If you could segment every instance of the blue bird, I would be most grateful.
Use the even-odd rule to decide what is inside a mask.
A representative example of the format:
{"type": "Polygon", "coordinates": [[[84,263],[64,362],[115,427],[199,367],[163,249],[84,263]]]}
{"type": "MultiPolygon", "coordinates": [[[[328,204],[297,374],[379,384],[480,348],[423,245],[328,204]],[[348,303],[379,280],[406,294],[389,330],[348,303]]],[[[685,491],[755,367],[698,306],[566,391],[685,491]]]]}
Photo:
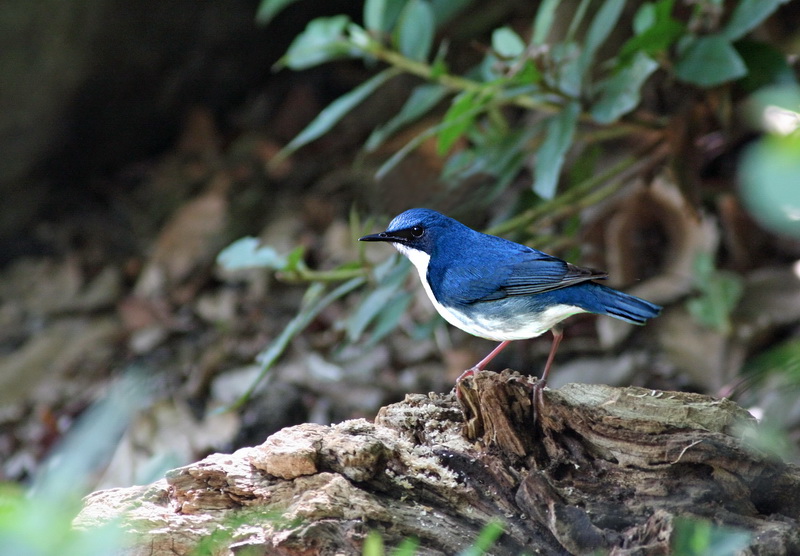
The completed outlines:
{"type": "Polygon", "coordinates": [[[553,332],[553,343],[541,379],[535,386],[539,394],[545,385],[562,333],[557,326],[562,320],[579,313],[591,313],[610,316],[639,326],[660,313],[661,307],[650,302],[599,284],[593,280],[607,278],[607,273],[574,265],[529,247],[498,237],[480,233],[434,210],[417,208],[408,210],[394,218],[385,232],[361,237],[360,241],[389,242],[413,263],[419,274],[423,287],[438,312],[446,321],[472,335],[500,342],[487,356],[460,376],[458,381],[481,369],[512,341],[537,337],[549,330],[553,332]]]}

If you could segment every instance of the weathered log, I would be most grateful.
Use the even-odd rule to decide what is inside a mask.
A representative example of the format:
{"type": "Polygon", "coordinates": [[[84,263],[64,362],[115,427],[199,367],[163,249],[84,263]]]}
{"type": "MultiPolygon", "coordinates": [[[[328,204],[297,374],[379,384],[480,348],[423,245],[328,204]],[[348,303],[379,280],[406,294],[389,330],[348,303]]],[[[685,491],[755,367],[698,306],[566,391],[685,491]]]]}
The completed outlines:
{"type": "Polygon", "coordinates": [[[452,555],[469,546],[488,521],[501,520],[506,531],[489,553],[497,555],[608,553],[618,555],[668,554],[677,516],[700,518],[752,532],[748,554],[800,554],[800,469],[755,450],[746,441],[759,430],[751,415],[732,402],[695,394],[576,384],[546,391],[533,424],[530,380],[508,370],[500,374],[483,371],[461,383],[459,396],[414,395],[382,409],[373,423],[358,419],[331,426],[307,424],[280,430],[260,446],[241,449],[230,455],[217,454],[173,471],[153,485],[97,492],[89,496],[75,526],[88,527],[120,516],[132,535],[127,555],[187,555],[204,539],[212,554],[305,555],[359,554],[368,531],[377,530],[387,546],[396,546],[408,536],[420,540],[419,555],[452,555]]]}

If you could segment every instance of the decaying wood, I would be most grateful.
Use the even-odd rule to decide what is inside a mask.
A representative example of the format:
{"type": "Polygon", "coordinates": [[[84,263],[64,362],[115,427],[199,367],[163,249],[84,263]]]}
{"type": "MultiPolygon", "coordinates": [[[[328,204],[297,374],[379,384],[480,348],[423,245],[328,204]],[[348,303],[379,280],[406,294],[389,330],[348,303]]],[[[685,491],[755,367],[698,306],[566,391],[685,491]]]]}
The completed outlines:
{"type": "Polygon", "coordinates": [[[408,395],[405,401],[383,408],[373,424],[359,419],[331,426],[307,424],[285,429],[269,437],[264,444],[227,455],[218,454],[174,471],[153,485],[97,492],[89,496],[75,525],[85,528],[121,516],[132,535],[128,555],[187,555],[203,540],[211,554],[284,555],[359,554],[367,532],[377,529],[387,546],[395,546],[408,536],[420,539],[419,554],[455,554],[469,545],[489,520],[502,520],[506,532],[489,553],[498,555],[611,553],[617,555],[667,554],[677,516],[703,519],[753,532],[747,554],[800,554],[800,470],[749,447],[748,439],[760,433],[751,416],[732,402],[693,394],[574,384],[546,392],[535,425],[532,421],[529,380],[509,371],[499,374],[484,371],[461,383],[461,406],[454,395],[408,395]]]}

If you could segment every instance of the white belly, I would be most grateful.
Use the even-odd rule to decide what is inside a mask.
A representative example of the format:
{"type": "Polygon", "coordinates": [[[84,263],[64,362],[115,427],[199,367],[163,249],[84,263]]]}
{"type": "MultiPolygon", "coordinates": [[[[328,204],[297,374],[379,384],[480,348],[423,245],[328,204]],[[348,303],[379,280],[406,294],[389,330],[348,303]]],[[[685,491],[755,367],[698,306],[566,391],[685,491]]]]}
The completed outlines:
{"type": "Polygon", "coordinates": [[[457,310],[443,306],[434,296],[427,279],[427,272],[430,256],[422,251],[410,249],[400,244],[394,244],[398,251],[407,257],[417,269],[423,288],[439,314],[449,323],[466,332],[473,335],[496,341],[517,340],[533,338],[541,335],[566,318],[572,315],[585,312],[582,308],[570,305],[558,305],[548,308],[542,312],[535,315],[521,315],[513,321],[493,319],[482,319],[467,315],[457,310]]]}

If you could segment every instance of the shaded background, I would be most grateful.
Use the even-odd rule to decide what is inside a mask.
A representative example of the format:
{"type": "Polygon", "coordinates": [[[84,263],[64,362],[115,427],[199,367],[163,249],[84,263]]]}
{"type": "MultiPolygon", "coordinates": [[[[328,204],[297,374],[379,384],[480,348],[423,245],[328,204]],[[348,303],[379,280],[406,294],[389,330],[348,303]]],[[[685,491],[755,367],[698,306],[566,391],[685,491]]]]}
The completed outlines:
{"type": "MultiPolygon", "coordinates": [[[[255,356],[280,333],[299,308],[305,287],[281,283],[265,271],[224,272],[213,264],[219,250],[241,235],[256,235],[283,253],[303,244],[310,267],[328,269],[358,256],[347,216],[354,205],[382,228],[394,214],[413,206],[436,206],[479,228],[497,222],[529,199],[530,176],[522,176],[485,207],[488,180],[477,176],[455,189],[439,180],[443,162],[427,144],[379,182],[373,170],[405,142],[402,136],[369,156],[359,150],[372,128],[398,109],[415,80],[402,78],[370,99],[329,134],[278,166],[268,162],[326,105],[371,74],[360,62],[341,62],[298,73],[270,69],[310,19],[343,12],[360,19],[360,2],[297,3],[264,29],[254,24],[258,1],[126,2],[111,0],[12,2],[0,12],[0,196],[0,479],[26,481],[75,420],[120,374],[135,370],[153,387],[134,422],[112,450],[114,463],[98,477],[98,487],[149,481],[158,470],[195,460],[206,453],[257,443],[281,427],[307,421],[328,422],[374,415],[378,408],[411,392],[448,391],[461,370],[475,363],[492,346],[440,325],[413,275],[407,285],[416,294],[399,329],[379,345],[345,342],[342,324],[362,299],[359,294],[327,308],[291,346],[273,371],[272,379],[240,412],[215,412],[239,398],[259,373],[255,356]]],[[[656,167],[641,168],[617,196],[581,211],[579,219],[546,223],[541,246],[576,263],[609,269],[614,284],[668,306],[662,318],[634,333],[588,315],[571,319],[553,374],[553,386],[569,381],[600,382],[735,395],[740,404],[778,416],[787,455],[796,443],[800,409],[780,372],[747,389],[741,385],[741,369],[798,366],[797,351],[775,352],[797,339],[800,297],[796,268],[800,244],[761,229],[739,205],[734,176],[739,153],[753,135],[743,124],[720,128],[717,99],[674,84],[656,83],[643,101],[649,109],[672,113],[673,151],[656,167]],[[730,331],[711,330],[694,319],[686,303],[702,293],[701,283],[728,277],[745,288],[730,331]],[[696,253],[707,253],[711,270],[696,266],[696,253]]],[[[536,10],[526,2],[507,1],[457,19],[448,27],[454,68],[468,67],[483,55],[475,45],[499,25],[528,22],[536,10]]],[[[549,347],[550,337],[516,343],[492,364],[537,374],[549,347]]],[[[759,32],[784,51],[797,51],[799,21],[795,4],[785,6],[759,32]]],[[[622,140],[608,154],[609,162],[637,145],[622,140]]],[[[390,254],[377,246],[367,253],[375,262],[390,254]]]]}

